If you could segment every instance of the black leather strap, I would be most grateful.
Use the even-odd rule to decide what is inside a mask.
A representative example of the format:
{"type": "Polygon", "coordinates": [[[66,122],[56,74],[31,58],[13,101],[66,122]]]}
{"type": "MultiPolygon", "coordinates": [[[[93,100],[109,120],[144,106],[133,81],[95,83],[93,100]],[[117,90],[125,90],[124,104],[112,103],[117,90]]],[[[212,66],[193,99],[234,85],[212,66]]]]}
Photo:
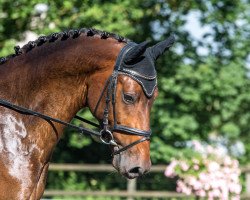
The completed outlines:
{"type": "Polygon", "coordinates": [[[129,134],[142,136],[149,137],[151,136],[151,130],[147,131],[142,130],[134,128],[121,125],[115,124],[115,125],[112,130],[113,131],[115,131],[129,134]]]}
{"type": "MultiPolygon", "coordinates": [[[[30,115],[38,117],[43,119],[49,122],[55,122],[63,125],[69,127],[73,128],[84,134],[92,135],[100,137],[100,133],[90,129],[84,127],[80,127],[63,121],[49,116],[43,114],[26,108],[16,105],[13,104],[5,100],[1,99],[0,100],[0,106],[2,106],[10,109],[21,114],[26,115],[30,115]]],[[[82,121],[82,118],[78,117],[77,118],[77,119],[82,121]]],[[[84,122],[89,123],[89,121],[87,120],[85,121],[84,119],[84,122]]],[[[92,126],[95,123],[91,123],[92,126]]],[[[96,123],[94,126],[98,126],[96,123]]]]}
{"type": "Polygon", "coordinates": [[[126,146],[121,148],[113,153],[112,155],[114,156],[121,153],[121,152],[125,151],[130,148],[140,143],[151,139],[148,137],[144,137],[140,139],[135,141],[135,142],[132,143],[126,146]]]}
{"type": "Polygon", "coordinates": [[[104,93],[106,90],[110,82],[111,78],[111,75],[106,81],[104,87],[98,100],[93,113],[95,116],[96,113],[102,98],[103,98],[104,94],[104,93]]]}

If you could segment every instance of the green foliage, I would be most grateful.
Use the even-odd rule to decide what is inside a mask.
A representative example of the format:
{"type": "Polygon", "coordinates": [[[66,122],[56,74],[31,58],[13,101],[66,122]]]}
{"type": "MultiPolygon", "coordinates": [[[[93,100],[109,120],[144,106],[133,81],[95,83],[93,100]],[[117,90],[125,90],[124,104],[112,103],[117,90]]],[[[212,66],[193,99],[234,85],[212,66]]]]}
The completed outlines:
{"type": "MultiPolygon", "coordinates": [[[[171,33],[175,34],[177,42],[173,48],[157,61],[157,65],[159,89],[159,96],[154,105],[151,117],[153,134],[151,145],[151,155],[154,164],[161,163],[166,163],[179,152],[184,151],[188,140],[199,139],[211,142],[210,135],[222,136],[227,141],[223,144],[231,148],[238,140],[244,144],[245,152],[239,156],[241,163],[247,163],[250,155],[250,81],[248,76],[249,70],[246,65],[250,50],[250,17],[249,13],[250,7],[249,0],[215,0],[211,1],[201,0],[180,1],[176,0],[166,1],[144,0],[91,0],[40,1],[36,0],[0,0],[0,55],[4,56],[12,52],[15,43],[23,39],[27,30],[31,30],[39,35],[46,34],[71,28],[92,27],[117,33],[138,42],[150,40],[154,43],[165,38],[171,33]],[[185,28],[187,17],[194,12],[198,13],[197,17],[201,25],[210,27],[209,33],[204,34],[202,39],[197,40],[188,32],[192,27],[185,28]],[[40,13],[33,8],[39,3],[45,3],[48,7],[48,12],[40,13]],[[206,56],[199,54],[200,48],[206,48],[208,52],[206,56]]],[[[88,137],[80,137],[68,129],[63,138],[59,143],[54,153],[53,161],[60,162],[100,163],[110,162],[109,148],[94,142],[88,137]]],[[[58,182],[52,184],[56,187],[74,187],[79,188],[77,184],[73,186],[73,182],[77,181],[74,174],[67,175],[63,174],[58,176],[58,182]]],[[[79,113],[92,119],[91,114],[79,113]]],[[[89,186],[81,185],[84,190],[89,186]]]]}

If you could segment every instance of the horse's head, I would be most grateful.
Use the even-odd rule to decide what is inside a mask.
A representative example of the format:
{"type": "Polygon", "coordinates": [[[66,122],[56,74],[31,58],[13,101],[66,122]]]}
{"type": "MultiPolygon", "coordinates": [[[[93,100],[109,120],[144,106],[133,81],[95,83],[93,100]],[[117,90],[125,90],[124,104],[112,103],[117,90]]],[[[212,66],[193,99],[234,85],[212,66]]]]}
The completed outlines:
{"type": "Polygon", "coordinates": [[[89,102],[93,102],[89,106],[94,115],[100,120],[102,125],[101,140],[106,143],[111,145],[113,153],[113,165],[121,174],[129,178],[134,178],[140,176],[149,171],[151,166],[149,141],[151,133],[150,126],[150,111],[158,92],[155,65],[156,59],[168,49],[174,42],[174,37],[169,37],[168,39],[153,46],[147,48],[147,41],[140,44],[130,43],[126,44],[120,51],[112,74],[109,73],[106,83],[100,88],[97,84],[89,87],[88,96],[89,102]]]}

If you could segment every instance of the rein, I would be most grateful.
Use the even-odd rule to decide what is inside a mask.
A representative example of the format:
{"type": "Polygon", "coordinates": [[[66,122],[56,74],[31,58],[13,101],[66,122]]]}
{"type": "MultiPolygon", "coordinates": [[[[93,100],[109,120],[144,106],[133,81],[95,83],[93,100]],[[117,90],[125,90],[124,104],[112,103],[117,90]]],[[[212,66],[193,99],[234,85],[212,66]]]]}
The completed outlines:
{"type": "Polygon", "coordinates": [[[13,104],[5,100],[0,99],[0,106],[6,107],[19,113],[25,115],[29,115],[38,117],[43,119],[53,126],[52,122],[56,122],[65,126],[73,128],[77,130],[81,133],[99,137],[102,143],[108,145],[117,146],[119,149],[112,154],[114,156],[142,142],[149,140],[151,135],[151,130],[147,131],[142,130],[118,124],[117,125],[115,105],[116,103],[116,99],[117,79],[119,74],[135,77],[141,77],[141,75],[129,70],[124,69],[121,67],[124,58],[126,54],[132,47],[136,46],[136,43],[130,42],[122,48],[117,58],[113,73],[111,75],[106,82],[94,110],[94,114],[95,114],[104,95],[107,89],[106,100],[106,105],[104,110],[102,122],[101,126],[95,123],[85,119],[79,116],[75,116],[74,118],[98,128],[103,128],[99,132],[83,127],[77,126],[55,118],[49,116],[26,108],[13,104]],[[119,148],[119,146],[114,139],[113,135],[113,131],[130,135],[135,135],[142,136],[142,138],[133,142],[126,146],[119,148]],[[114,124],[112,128],[109,127],[109,122],[108,120],[110,103],[112,103],[114,124]]]}
{"type": "MultiPolygon", "coordinates": [[[[100,133],[96,131],[83,127],[77,126],[55,118],[49,116],[20,106],[13,104],[5,100],[1,99],[0,100],[0,106],[2,106],[8,108],[17,112],[24,115],[29,115],[38,117],[43,119],[51,124],[51,122],[55,122],[63,125],[69,127],[73,128],[77,130],[83,134],[86,134],[100,137],[100,133]]],[[[100,126],[97,124],[81,117],[79,116],[75,116],[74,118],[99,128],[100,126]]]]}

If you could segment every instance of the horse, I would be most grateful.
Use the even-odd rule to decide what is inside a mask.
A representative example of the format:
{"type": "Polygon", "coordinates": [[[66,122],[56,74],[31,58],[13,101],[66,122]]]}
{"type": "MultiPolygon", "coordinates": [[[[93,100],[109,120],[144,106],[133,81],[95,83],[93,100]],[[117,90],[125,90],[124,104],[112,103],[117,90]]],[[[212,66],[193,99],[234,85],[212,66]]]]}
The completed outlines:
{"type": "Polygon", "coordinates": [[[90,130],[78,127],[82,132],[99,136],[102,142],[109,145],[113,154],[112,163],[121,175],[131,179],[141,176],[149,171],[151,166],[150,155],[150,110],[154,101],[158,94],[155,64],[156,59],[172,46],[174,39],[173,35],[149,48],[146,41],[138,44],[116,34],[89,28],[76,29],[39,37],[37,40],[28,43],[21,48],[18,46],[14,47],[15,53],[7,57],[0,59],[0,172],[0,199],[32,199],[40,199],[44,191],[49,164],[53,150],[61,137],[64,129],[74,117],[78,111],[87,106],[99,122],[100,132],[90,130]]]}

